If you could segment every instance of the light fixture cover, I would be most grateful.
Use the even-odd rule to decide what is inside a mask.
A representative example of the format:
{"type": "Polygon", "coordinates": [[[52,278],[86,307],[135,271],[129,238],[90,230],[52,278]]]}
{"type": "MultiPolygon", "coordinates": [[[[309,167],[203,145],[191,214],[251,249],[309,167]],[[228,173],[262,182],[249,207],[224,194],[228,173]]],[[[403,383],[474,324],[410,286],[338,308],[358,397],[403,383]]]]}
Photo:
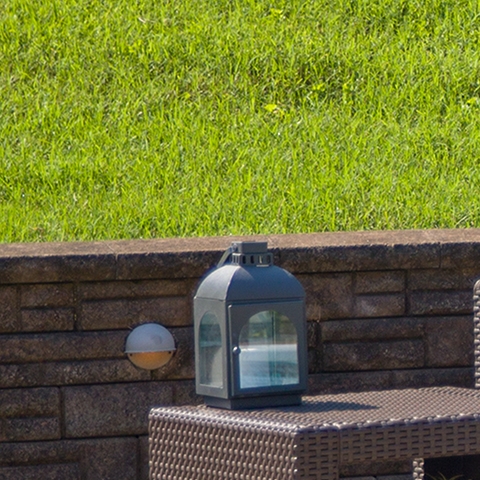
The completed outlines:
{"type": "Polygon", "coordinates": [[[132,363],[138,367],[150,370],[159,368],[168,362],[176,349],[174,339],[170,332],[164,327],[155,323],[147,323],[134,328],[128,336],[125,345],[125,352],[132,363]]]}

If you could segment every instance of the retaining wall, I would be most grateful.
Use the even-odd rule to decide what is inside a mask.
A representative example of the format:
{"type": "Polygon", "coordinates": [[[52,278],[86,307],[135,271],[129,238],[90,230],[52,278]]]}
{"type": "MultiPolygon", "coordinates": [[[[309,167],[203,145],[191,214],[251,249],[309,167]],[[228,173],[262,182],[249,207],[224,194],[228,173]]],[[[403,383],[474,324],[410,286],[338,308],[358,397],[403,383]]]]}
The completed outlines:
{"type": "MultiPolygon", "coordinates": [[[[236,237],[83,243],[12,244],[0,245],[0,479],[144,480],[148,478],[147,413],[153,405],[195,403],[193,358],[192,298],[200,277],[218,261],[223,251],[236,237]],[[124,358],[123,346],[130,327],[151,320],[169,327],[177,342],[177,354],[167,367],[151,373],[137,369],[124,358]]],[[[452,230],[338,233],[248,237],[255,240],[268,241],[278,265],[294,273],[307,290],[307,302],[310,393],[440,385],[473,386],[472,286],[480,276],[480,230],[452,230]]],[[[408,472],[409,466],[403,462],[371,473],[359,468],[343,472],[343,476],[408,472]]]]}

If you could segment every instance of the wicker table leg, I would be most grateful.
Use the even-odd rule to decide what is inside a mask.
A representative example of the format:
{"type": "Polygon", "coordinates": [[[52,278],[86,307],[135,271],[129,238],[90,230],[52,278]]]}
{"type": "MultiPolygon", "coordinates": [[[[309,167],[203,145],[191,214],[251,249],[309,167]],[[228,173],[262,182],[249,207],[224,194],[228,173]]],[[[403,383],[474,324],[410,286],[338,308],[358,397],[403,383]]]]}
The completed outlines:
{"type": "Polygon", "coordinates": [[[418,458],[413,460],[413,480],[424,480],[424,459],[422,458],[418,458]]]}

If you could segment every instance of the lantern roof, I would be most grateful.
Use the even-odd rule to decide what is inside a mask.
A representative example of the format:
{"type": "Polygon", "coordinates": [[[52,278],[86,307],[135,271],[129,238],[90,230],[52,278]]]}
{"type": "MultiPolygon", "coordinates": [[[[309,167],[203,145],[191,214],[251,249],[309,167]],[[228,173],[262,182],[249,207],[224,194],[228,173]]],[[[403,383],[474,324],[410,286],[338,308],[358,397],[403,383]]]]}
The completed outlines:
{"type": "Polygon", "coordinates": [[[236,264],[226,264],[217,268],[207,275],[200,285],[196,294],[196,298],[205,298],[226,301],[253,301],[286,300],[296,298],[305,298],[305,293],[303,287],[295,277],[285,270],[274,265],[264,266],[243,266],[236,264]]]}

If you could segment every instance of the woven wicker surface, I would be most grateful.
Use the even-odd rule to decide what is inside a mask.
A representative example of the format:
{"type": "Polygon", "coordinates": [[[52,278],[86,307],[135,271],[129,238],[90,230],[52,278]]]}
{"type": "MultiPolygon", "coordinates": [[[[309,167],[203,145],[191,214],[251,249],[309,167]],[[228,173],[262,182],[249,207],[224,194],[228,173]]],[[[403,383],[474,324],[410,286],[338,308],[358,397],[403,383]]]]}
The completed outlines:
{"type": "Polygon", "coordinates": [[[480,415],[480,390],[450,387],[440,387],[436,388],[414,389],[335,394],[310,397],[305,397],[302,406],[267,409],[227,411],[204,406],[164,407],[152,410],[152,415],[179,415],[188,418],[219,423],[227,422],[230,426],[239,425],[297,432],[305,428],[312,429],[333,426],[340,428],[355,426],[365,423],[408,422],[428,419],[430,421],[437,419],[475,415],[480,415]]]}
{"type": "Polygon", "coordinates": [[[480,391],[449,387],[340,394],[306,397],[302,406],[242,411],[219,410],[207,407],[165,407],[152,410],[150,416],[150,444],[151,478],[175,480],[228,479],[242,478],[246,480],[337,479],[340,464],[447,456],[480,453],[480,391]]]}

